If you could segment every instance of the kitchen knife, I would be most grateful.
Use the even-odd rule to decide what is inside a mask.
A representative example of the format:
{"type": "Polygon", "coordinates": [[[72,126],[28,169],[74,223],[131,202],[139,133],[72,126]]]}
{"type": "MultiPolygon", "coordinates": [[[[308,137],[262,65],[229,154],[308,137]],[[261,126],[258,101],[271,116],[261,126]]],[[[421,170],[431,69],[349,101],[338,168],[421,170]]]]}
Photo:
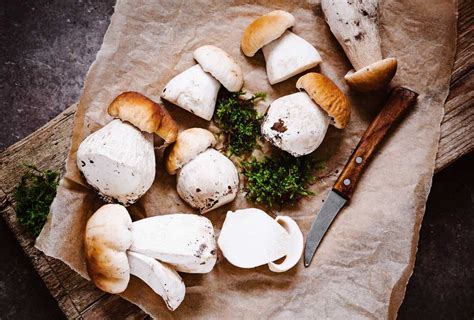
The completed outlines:
{"type": "Polygon", "coordinates": [[[306,241],[304,259],[304,264],[306,268],[310,265],[316,250],[329,227],[336,216],[341,209],[350,199],[355,189],[355,187],[363,171],[374,152],[380,144],[388,131],[403,115],[407,110],[415,104],[418,94],[404,87],[393,88],[385,105],[374,120],[371,123],[363,135],[356,148],[349,159],[312,224],[311,228],[306,241]]]}

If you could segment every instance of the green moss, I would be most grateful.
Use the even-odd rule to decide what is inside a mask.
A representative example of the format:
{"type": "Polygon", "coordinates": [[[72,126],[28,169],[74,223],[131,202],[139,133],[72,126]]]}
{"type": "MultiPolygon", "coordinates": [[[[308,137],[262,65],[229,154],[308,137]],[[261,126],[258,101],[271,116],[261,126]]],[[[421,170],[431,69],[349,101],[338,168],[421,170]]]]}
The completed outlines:
{"type": "Polygon", "coordinates": [[[29,170],[23,175],[19,184],[16,188],[14,194],[14,199],[16,203],[15,209],[18,222],[23,225],[32,232],[35,237],[38,236],[46,221],[50,208],[52,202],[56,194],[56,190],[59,182],[60,173],[49,170],[42,171],[31,165],[25,165],[29,170]]]}

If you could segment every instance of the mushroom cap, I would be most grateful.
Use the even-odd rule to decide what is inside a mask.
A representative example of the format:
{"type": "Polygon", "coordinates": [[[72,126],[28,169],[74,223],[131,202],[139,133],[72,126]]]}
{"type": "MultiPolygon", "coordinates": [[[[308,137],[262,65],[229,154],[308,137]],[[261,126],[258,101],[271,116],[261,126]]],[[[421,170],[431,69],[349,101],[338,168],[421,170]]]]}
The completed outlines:
{"type": "Polygon", "coordinates": [[[124,207],[118,204],[106,204],[97,210],[89,219],[86,225],[84,242],[86,263],[88,273],[91,278],[97,287],[106,292],[111,293],[120,293],[124,291],[128,284],[130,276],[130,270],[126,252],[132,244],[132,234],[131,232],[132,222],[128,212],[124,207]]]}
{"type": "Polygon", "coordinates": [[[152,135],[141,131],[134,126],[116,119],[92,134],[82,141],[77,151],[76,164],[89,185],[96,189],[101,197],[107,202],[117,201],[125,205],[129,205],[137,201],[152,185],[155,177],[155,156],[152,135]]]}
{"type": "Polygon", "coordinates": [[[308,73],[298,79],[296,86],[299,90],[304,89],[308,95],[333,119],[335,128],[341,129],[345,127],[349,121],[351,110],[351,106],[348,100],[342,91],[327,77],[319,73],[308,73]]]}
{"type": "Polygon", "coordinates": [[[251,57],[261,48],[272,41],[278,38],[283,34],[285,30],[293,26],[295,22],[295,19],[293,15],[285,11],[279,10],[275,10],[256,19],[250,24],[247,27],[244,31],[241,40],[241,49],[246,56],[251,57]]]}
{"type": "Polygon", "coordinates": [[[193,207],[199,209],[201,213],[205,213],[234,200],[237,194],[239,182],[239,178],[237,170],[234,164],[226,157],[216,150],[211,148],[201,153],[194,159],[182,167],[177,177],[177,192],[181,198],[193,207]]]}
{"type": "Polygon", "coordinates": [[[235,60],[226,52],[220,48],[210,45],[206,45],[200,47],[194,51],[194,58],[200,65],[203,70],[209,73],[217,79],[228,91],[235,92],[239,91],[243,85],[243,77],[241,68],[235,60]]]}
{"type": "Polygon", "coordinates": [[[165,163],[166,170],[170,175],[174,175],[181,168],[190,161],[209,148],[216,144],[216,140],[213,134],[208,130],[201,128],[190,128],[179,133],[176,141],[171,148],[171,149],[167,156],[165,163]]]}
{"type": "Polygon", "coordinates": [[[270,84],[275,84],[283,81],[291,77],[316,66],[322,62],[321,56],[315,48],[308,42],[302,38],[286,29],[282,36],[266,45],[262,48],[266,63],[267,74],[270,84]]]}
{"type": "Polygon", "coordinates": [[[115,98],[109,106],[107,110],[110,116],[129,122],[143,131],[150,133],[155,133],[164,139],[166,143],[171,143],[175,141],[178,133],[178,126],[171,116],[167,111],[164,106],[160,105],[143,95],[137,92],[124,92],[115,98]]]}
{"type": "Polygon", "coordinates": [[[352,70],[347,73],[344,78],[351,88],[361,92],[367,92],[371,91],[376,90],[387,85],[395,75],[397,68],[397,60],[394,58],[387,58],[382,60],[381,60],[364,67],[355,72],[352,70]]]}
{"type": "Polygon", "coordinates": [[[286,256],[283,262],[279,263],[271,262],[268,263],[269,269],[274,272],[284,272],[292,268],[297,264],[301,257],[303,253],[304,243],[303,235],[299,227],[295,221],[291,218],[287,216],[278,216],[275,220],[288,232],[289,236],[289,240],[287,244],[287,250],[286,256]]]}
{"type": "Polygon", "coordinates": [[[302,156],[310,153],[317,149],[322,142],[326,133],[330,120],[327,114],[313,102],[309,96],[303,92],[299,92],[290,95],[284,96],[272,102],[268,110],[261,127],[262,135],[275,146],[287,152],[296,157],[302,156]]]}
{"type": "Polygon", "coordinates": [[[164,99],[208,121],[212,118],[214,111],[218,92],[220,84],[213,76],[203,70],[199,64],[197,64],[189,68],[176,76],[169,81],[163,90],[161,96],[164,99]]]}
{"type": "Polygon", "coordinates": [[[218,245],[226,259],[233,265],[242,268],[252,268],[263,265],[281,258],[286,255],[289,239],[289,235],[282,226],[262,210],[254,208],[236,210],[235,212],[229,211],[227,214],[218,239],[218,245]]]}

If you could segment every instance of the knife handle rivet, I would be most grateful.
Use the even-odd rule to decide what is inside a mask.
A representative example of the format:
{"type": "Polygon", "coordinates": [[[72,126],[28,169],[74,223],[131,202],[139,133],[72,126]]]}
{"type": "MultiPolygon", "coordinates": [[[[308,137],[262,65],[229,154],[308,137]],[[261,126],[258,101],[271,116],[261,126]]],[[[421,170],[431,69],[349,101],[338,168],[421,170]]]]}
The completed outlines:
{"type": "Polygon", "coordinates": [[[343,184],[347,186],[350,185],[351,182],[350,179],[344,179],[343,183],[345,183],[343,184]]]}
{"type": "Polygon", "coordinates": [[[362,157],[356,157],[355,162],[356,160],[357,165],[358,164],[362,163],[363,160],[362,157]]]}

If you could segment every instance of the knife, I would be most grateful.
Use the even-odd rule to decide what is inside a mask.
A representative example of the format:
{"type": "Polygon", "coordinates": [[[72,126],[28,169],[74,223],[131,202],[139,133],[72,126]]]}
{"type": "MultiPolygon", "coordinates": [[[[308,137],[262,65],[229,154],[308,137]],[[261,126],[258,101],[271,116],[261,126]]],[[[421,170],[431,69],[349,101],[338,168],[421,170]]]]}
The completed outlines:
{"type": "Polygon", "coordinates": [[[385,105],[368,127],[335,183],[318,214],[313,222],[306,241],[304,259],[304,264],[306,268],[310,265],[316,250],[332,222],[340,210],[350,199],[355,189],[355,187],[364,169],[368,163],[377,147],[379,146],[390,128],[400,120],[406,111],[415,104],[418,94],[415,92],[403,87],[394,87],[391,91],[388,99],[385,105]]]}

